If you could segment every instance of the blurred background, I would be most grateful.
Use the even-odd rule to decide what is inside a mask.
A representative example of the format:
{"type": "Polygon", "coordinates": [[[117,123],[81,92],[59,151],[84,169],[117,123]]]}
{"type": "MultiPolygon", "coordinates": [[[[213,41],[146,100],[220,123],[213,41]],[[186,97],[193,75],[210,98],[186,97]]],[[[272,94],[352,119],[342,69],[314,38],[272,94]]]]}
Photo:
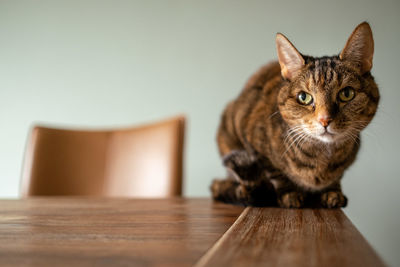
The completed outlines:
{"type": "Polygon", "coordinates": [[[31,126],[36,123],[68,127],[103,128],[122,127],[157,121],[178,114],[186,114],[189,120],[186,138],[184,195],[192,197],[209,195],[208,186],[213,178],[224,176],[216,146],[215,135],[220,115],[227,102],[237,96],[248,77],[262,65],[276,58],[274,38],[277,31],[284,33],[302,53],[317,56],[336,54],[342,49],[351,32],[360,22],[367,20],[371,25],[375,40],[375,51],[373,73],[380,87],[382,98],[378,113],[372,124],[363,132],[362,148],[357,161],[345,174],[343,188],[350,201],[345,212],[386,262],[393,266],[400,263],[400,247],[399,170],[400,90],[398,86],[400,54],[398,50],[400,39],[400,1],[187,1],[179,0],[157,1],[69,1],[26,1],[0,0],[0,198],[15,198],[19,196],[19,183],[26,138],[31,126]]]}

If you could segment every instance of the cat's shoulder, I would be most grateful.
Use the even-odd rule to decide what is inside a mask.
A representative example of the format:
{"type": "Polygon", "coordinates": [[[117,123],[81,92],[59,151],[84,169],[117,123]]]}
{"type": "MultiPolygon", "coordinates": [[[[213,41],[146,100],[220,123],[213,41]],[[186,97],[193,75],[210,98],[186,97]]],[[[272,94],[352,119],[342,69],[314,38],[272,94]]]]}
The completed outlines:
{"type": "Polygon", "coordinates": [[[281,79],[281,69],[278,61],[272,61],[260,67],[248,80],[245,86],[245,88],[263,88],[267,81],[274,79],[281,79]]]}

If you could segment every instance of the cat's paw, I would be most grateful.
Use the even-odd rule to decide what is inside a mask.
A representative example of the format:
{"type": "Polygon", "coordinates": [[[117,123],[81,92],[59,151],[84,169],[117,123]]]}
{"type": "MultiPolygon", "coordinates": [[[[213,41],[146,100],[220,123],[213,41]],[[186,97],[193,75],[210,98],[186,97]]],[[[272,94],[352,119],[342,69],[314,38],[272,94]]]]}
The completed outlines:
{"type": "Polygon", "coordinates": [[[251,189],[248,187],[242,184],[239,184],[236,188],[235,193],[237,200],[245,206],[249,206],[252,205],[253,201],[251,195],[251,189]]]}
{"type": "Polygon", "coordinates": [[[321,205],[326,208],[338,208],[345,207],[347,204],[347,197],[343,195],[343,193],[339,191],[326,191],[328,192],[324,192],[321,196],[321,205]]]}
{"type": "Polygon", "coordinates": [[[212,193],[213,200],[221,201],[226,203],[237,204],[244,206],[252,205],[254,201],[251,195],[251,191],[250,187],[232,180],[230,179],[226,179],[222,180],[213,180],[212,185],[211,183],[210,189],[212,193]]]}
{"type": "Polygon", "coordinates": [[[285,208],[299,208],[303,207],[304,203],[304,197],[301,193],[297,192],[288,192],[283,194],[278,197],[278,203],[280,207],[285,208]]]}
{"type": "Polygon", "coordinates": [[[217,179],[213,180],[210,186],[210,189],[212,194],[212,198],[216,200],[217,199],[223,194],[223,188],[225,188],[224,184],[227,183],[223,180],[215,180],[217,179]]]}

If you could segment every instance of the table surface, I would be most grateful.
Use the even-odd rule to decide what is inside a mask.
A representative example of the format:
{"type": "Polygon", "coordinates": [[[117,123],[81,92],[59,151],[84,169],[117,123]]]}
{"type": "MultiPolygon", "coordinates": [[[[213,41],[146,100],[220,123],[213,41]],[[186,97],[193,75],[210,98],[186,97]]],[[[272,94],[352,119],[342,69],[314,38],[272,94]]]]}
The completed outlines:
{"type": "Polygon", "coordinates": [[[112,199],[69,197],[45,197],[16,200],[0,200],[0,266],[179,266],[341,266],[385,266],[381,260],[341,210],[318,210],[314,209],[294,210],[274,208],[245,208],[217,203],[207,199],[188,199],[182,198],[160,199],[112,199]]]}

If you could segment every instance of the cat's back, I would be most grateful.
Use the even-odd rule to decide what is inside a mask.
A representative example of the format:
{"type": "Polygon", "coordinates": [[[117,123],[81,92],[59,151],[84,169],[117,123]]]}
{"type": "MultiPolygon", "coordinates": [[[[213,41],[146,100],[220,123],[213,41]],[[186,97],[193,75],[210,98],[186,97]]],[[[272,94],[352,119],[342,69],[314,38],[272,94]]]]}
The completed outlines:
{"type": "Polygon", "coordinates": [[[264,101],[273,102],[276,100],[274,95],[280,90],[276,87],[279,87],[282,81],[280,65],[279,65],[278,61],[273,61],[263,66],[256,71],[247,81],[242,91],[238,97],[231,103],[233,113],[246,113],[250,112],[251,108],[249,107],[255,107],[256,103],[263,99],[264,101]]]}
{"type": "Polygon", "coordinates": [[[250,77],[244,87],[243,93],[249,90],[251,90],[255,89],[258,91],[264,91],[264,92],[272,87],[278,83],[280,83],[282,79],[281,76],[281,69],[279,64],[278,61],[273,61],[263,66],[250,77]]]}
{"type": "Polygon", "coordinates": [[[258,70],[249,78],[239,96],[228,104],[223,113],[217,137],[220,152],[223,156],[233,149],[240,149],[245,141],[246,129],[249,125],[253,123],[252,115],[260,105],[265,106],[264,113],[266,110],[266,115],[271,114],[274,112],[277,106],[276,100],[280,85],[282,83],[281,70],[278,61],[274,61],[263,66],[258,70]]]}
{"type": "Polygon", "coordinates": [[[281,70],[279,62],[275,61],[263,66],[249,78],[243,90],[239,96],[235,101],[233,105],[233,110],[237,127],[241,127],[237,131],[242,133],[245,127],[246,129],[248,124],[252,124],[253,117],[259,117],[256,113],[260,112],[269,117],[277,108],[277,97],[283,81],[281,74],[281,70]]]}

